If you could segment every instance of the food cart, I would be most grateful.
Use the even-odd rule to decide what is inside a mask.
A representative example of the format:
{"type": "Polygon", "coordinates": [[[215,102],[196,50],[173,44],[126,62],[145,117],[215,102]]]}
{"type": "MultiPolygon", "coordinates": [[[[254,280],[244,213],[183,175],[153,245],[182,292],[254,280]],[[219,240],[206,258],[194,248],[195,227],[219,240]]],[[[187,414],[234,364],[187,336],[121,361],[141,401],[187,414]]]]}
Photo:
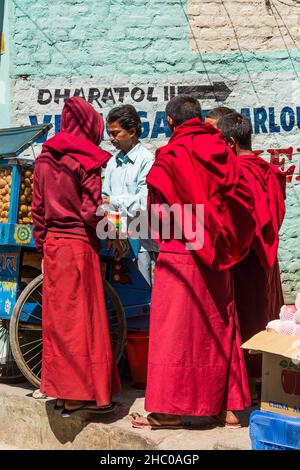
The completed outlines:
{"type": "Polygon", "coordinates": [[[24,154],[32,144],[52,127],[50,124],[0,130],[0,381],[19,381],[22,376],[13,358],[9,340],[9,322],[19,294],[26,281],[26,276],[39,273],[40,263],[39,257],[35,251],[32,230],[31,208],[33,181],[33,153],[29,156],[24,154]]]}
{"type": "MultiPolygon", "coordinates": [[[[24,156],[24,152],[45,133],[51,128],[50,124],[0,130],[0,381],[15,382],[25,378],[39,388],[41,377],[42,351],[42,291],[43,277],[41,273],[41,259],[35,248],[33,237],[33,230],[31,214],[34,157],[24,156]]],[[[132,243],[129,255],[119,261],[115,261],[111,253],[107,253],[103,245],[101,256],[101,265],[107,309],[113,346],[117,362],[121,358],[125,347],[127,331],[140,331],[148,329],[151,289],[138,270],[135,262],[136,254],[132,243]]]]}

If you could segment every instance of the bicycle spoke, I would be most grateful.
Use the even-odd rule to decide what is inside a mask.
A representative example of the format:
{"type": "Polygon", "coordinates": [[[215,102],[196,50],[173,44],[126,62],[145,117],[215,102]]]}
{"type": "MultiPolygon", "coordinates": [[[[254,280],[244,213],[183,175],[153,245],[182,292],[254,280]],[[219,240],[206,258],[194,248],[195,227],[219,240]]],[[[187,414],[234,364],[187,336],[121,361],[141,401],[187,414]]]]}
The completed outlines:
{"type": "Polygon", "coordinates": [[[31,300],[31,298],[41,306],[42,306],[42,293],[36,290],[31,293],[30,298],[31,300]]]}
{"type": "Polygon", "coordinates": [[[3,338],[4,340],[8,337],[8,333],[7,330],[3,330],[5,331],[1,331],[0,333],[0,337],[1,341],[3,338]]]}
{"type": "Polygon", "coordinates": [[[27,351],[23,354],[24,357],[37,348],[42,345],[42,339],[39,344],[35,345],[34,347],[27,351]]]}
{"type": "Polygon", "coordinates": [[[37,367],[42,363],[42,358],[35,366],[31,368],[31,371],[34,371],[36,368],[37,367]]]}
{"type": "Polygon", "coordinates": [[[25,334],[29,331],[33,333],[40,332],[42,331],[42,325],[40,324],[34,324],[30,323],[26,324],[22,323],[20,327],[20,323],[19,325],[19,330],[20,334],[25,334]]]}
{"type": "Polygon", "coordinates": [[[39,339],[26,343],[25,343],[21,345],[20,344],[20,348],[22,348],[26,346],[40,341],[42,344],[42,341],[39,337],[39,339]]]}
{"type": "Polygon", "coordinates": [[[35,358],[41,354],[41,351],[39,351],[36,355],[32,356],[28,361],[24,361],[28,363],[26,364],[28,364],[35,358]]]}
{"type": "Polygon", "coordinates": [[[39,317],[31,313],[29,316],[30,319],[33,318],[39,321],[40,323],[41,321],[41,317],[39,317]]]}

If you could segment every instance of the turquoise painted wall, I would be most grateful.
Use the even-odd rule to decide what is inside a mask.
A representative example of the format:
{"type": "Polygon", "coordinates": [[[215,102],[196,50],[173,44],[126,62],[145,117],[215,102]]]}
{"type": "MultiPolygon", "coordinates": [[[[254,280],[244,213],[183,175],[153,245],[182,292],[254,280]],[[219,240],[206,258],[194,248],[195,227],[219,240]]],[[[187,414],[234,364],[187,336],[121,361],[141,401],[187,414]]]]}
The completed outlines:
{"type": "Polygon", "coordinates": [[[186,0],[87,0],[83,1],[65,0],[54,0],[49,3],[42,0],[11,0],[12,36],[16,47],[12,50],[11,75],[27,74],[33,77],[68,76],[80,75],[91,76],[110,76],[117,73],[128,75],[167,74],[186,72],[207,73],[229,73],[235,75],[245,72],[284,72],[300,70],[300,51],[242,52],[203,53],[204,65],[198,54],[189,51],[189,28],[186,15],[187,11],[186,0]]]}
{"type": "MultiPolygon", "coordinates": [[[[249,113],[255,128],[254,145],[256,149],[263,149],[265,158],[271,159],[267,149],[287,149],[292,147],[293,152],[279,155],[279,161],[292,171],[287,193],[287,213],[281,235],[281,242],[279,254],[285,291],[286,302],[293,302],[296,291],[300,289],[300,75],[300,52],[298,47],[289,50],[283,46],[278,50],[259,52],[193,52],[190,43],[190,30],[187,15],[188,0],[53,0],[49,2],[42,0],[10,0],[10,73],[12,93],[12,116],[15,123],[29,124],[29,119],[44,120],[45,116],[59,127],[59,115],[64,102],[62,98],[55,102],[53,97],[56,88],[63,93],[65,88],[74,90],[81,87],[95,87],[103,93],[103,89],[114,84],[131,87],[140,86],[153,86],[158,94],[158,101],[145,100],[133,102],[142,113],[151,131],[156,126],[156,139],[148,139],[146,143],[152,149],[164,143],[166,126],[163,120],[164,105],[163,86],[211,84],[217,82],[225,83],[230,89],[230,94],[224,104],[249,113]],[[52,101],[47,105],[40,105],[37,98],[40,89],[51,89],[52,101]]],[[[109,100],[101,104],[100,112],[106,113],[115,103],[109,100]]],[[[216,102],[210,97],[202,101],[205,110],[215,106],[216,102]]],[[[249,36],[249,46],[254,38],[249,36]]],[[[247,18],[240,19],[247,22],[247,18]]]]}
{"type": "Polygon", "coordinates": [[[8,12],[8,8],[7,1],[1,0],[0,3],[0,18],[3,18],[3,29],[5,40],[5,53],[0,56],[0,80],[2,83],[0,86],[4,87],[4,91],[3,96],[1,92],[0,93],[2,98],[0,100],[0,128],[9,127],[10,123],[10,112],[11,108],[10,103],[11,102],[10,95],[10,76],[9,72],[10,64],[10,50],[9,29],[8,12]]]}

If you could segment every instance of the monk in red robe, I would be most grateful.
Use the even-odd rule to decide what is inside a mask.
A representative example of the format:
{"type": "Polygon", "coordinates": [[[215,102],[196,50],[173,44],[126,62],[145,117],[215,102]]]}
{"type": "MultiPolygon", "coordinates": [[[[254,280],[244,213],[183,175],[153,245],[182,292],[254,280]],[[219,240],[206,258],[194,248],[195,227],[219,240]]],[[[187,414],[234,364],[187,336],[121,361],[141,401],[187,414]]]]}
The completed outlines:
{"type": "Polygon", "coordinates": [[[191,249],[193,239],[184,232],[181,240],[172,235],[181,221],[173,215],[170,239],[161,238],[160,251],[155,270],[150,319],[149,356],[145,408],[150,414],[132,421],[133,427],[182,427],[181,415],[216,416],[228,427],[240,427],[239,421],[233,410],[243,409],[251,404],[243,353],[234,298],[233,277],[231,268],[248,254],[255,231],[255,221],[252,214],[254,202],[247,183],[240,174],[239,162],[228,147],[222,134],[212,126],[201,122],[201,106],[195,98],[182,95],[171,100],[167,105],[166,112],[172,135],[168,144],[157,151],[155,162],[147,178],[150,205],[161,204],[192,207],[185,217],[195,228],[197,221],[196,206],[204,204],[204,216],[202,222],[204,235],[202,248],[191,249]]]}
{"type": "MultiPolygon", "coordinates": [[[[243,171],[250,184],[255,200],[256,232],[249,255],[240,263],[234,267],[235,297],[243,342],[247,340],[260,331],[265,329],[268,322],[279,317],[279,311],[284,302],[277,253],[279,241],[279,232],[285,213],[285,194],[286,176],[275,166],[253,153],[251,140],[252,134],[251,122],[245,117],[235,112],[221,118],[218,123],[218,127],[224,134],[230,147],[235,151],[243,171]]],[[[256,390],[256,380],[261,377],[261,356],[246,354],[246,361],[253,404],[259,399],[256,390]]]]}
{"type": "Polygon", "coordinates": [[[205,123],[208,123],[214,126],[214,127],[218,127],[218,121],[224,116],[231,113],[236,110],[224,106],[220,106],[212,109],[208,111],[205,117],[205,123]]]}
{"type": "Polygon", "coordinates": [[[102,281],[99,254],[99,241],[96,236],[96,227],[97,223],[96,210],[101,203],[101,167],[110,159],[110,154],[98,147],[101,141],[104,129],[103,118],[84,99],[73,97],[66,102],[62,112],[61,131],[43,145],[42,152],[35,162],[34,175],[34,187],[32,211],[36,247],[43,255],[44,276],[43,293],[43,347],[41,391],[48,396],[57,397],[57,408],[63,408],[64,417],[75,411],[108,412],[112,407],[112,394],[119,392],[121,387],[112,349],[102,281]]]}

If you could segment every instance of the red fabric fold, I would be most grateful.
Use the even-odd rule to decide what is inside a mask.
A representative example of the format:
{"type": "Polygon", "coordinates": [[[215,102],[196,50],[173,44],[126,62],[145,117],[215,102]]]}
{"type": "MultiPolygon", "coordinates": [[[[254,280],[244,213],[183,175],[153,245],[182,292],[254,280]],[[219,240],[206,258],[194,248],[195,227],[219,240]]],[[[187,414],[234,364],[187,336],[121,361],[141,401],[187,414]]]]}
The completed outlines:
{"type": "Polygon", "coordinates": [[[183,208],[185,204],[191,204],[193,209],[191,217],[192,226],[196,227],[196,204],[204,204],[204,243],[203,248],[195,251],[200,261],[216,269],[226,269],[234,265],[242,259],[249,251],[255,233],[254,202],[248,183],[240,169],[240,163],[233,153],[226,145],[224,137],[219,130],[205,124],[196,118],[188,121],[178,127],[173,134],[168,144],[157,151],[155,162],[147,178],[148,185],[160,192],[168,205],[179,204],[183,208]]]}
{"type": "MultiPolygon", "coordinates": [[[[285,201],[286,175],[273,165],[258,156],[245,154],[237,157],[248,181],[254,196],[255,204],[256,231],[251,251],[247,257],[234,268],[235,297],[243,342],[249,339],[255,334],[264,329],[269,321],[278,318],[280,309],[284,301],[280,276],[280,270],[277,255],[279,240],[279,230],[282,224],[285,213],[285,201]]],[[[246,363],[249,376],[253,378],[261,377],[261,356],[246,354],[246,363]]]]}
{"type": "Polygon", "coordinates": [[[57,159],[64,155],[68,155],[79,162],[85,171],[89,171],[97,167],[104,166],[112,155],[98,147],[102,139],[104,128],[104,122],[102,116],[87,102],[83,99],[78,97],[73,97],[65,102],[62,114],[61,123],[61,131],[44,143],[42,150],[42,155],[46,153],[54,154],[57,159]]]}
{"type": "Polygon", "coordinates": [[[111,157],[111,154],[96,146],[93,142],[89,141],[85,138],[75,136],[66,132],[60,132],[43,144],[41,156],[46,156],[46,153],[50,154],[58,159],[65,155],[67,155],[79,162],[82,167],[85,171],[90,171],[99,168],[106,164],[111,157]]]}
{"type": "Polygon", "coordinates": [[[104,130],[103,118],[94,109],[91,105],[81,98],[74,97],[68,100],[65,104],[62,115],[62,131],[51,138],[43,145],[42,152],[35,162],[32,213],[34,228],[34,236],[37,249],[42,252],[46,235],[48,231],[68,233],[78,236],[84,236],[96,246],[100,245],[96,233],[96,226],[99,219],[96,215],[96,211],[102,200],[101,191],[101,167],[107,162],[111,155],[98,147],[104,130]]]}
{"type": "Polygon", "coordinates": [[[246,370],[241,342],[235,305],[233,301],[233,284],[230,270],[214,271],[203,265],[189,253],[185,254],[160,252],[155,269],[155,278],[151,303],[147,386],[145,400],[145,409],[150,412],[184,415],[209,416],[216,415],[225,410],[240,410],[250,405],[250,398],[246,370]]]}
{"type": "Polygon", "coordinates": [[[279,230],[282,224],[285,213],[286,177],[285,173],[281,172],[278,168],[256,155],[249,155],[245,154],[238,157],[243,172],[244,172],[254,197],[255,207],[256,231],[253,243],[253,247],[259,258],[261,265],[266,268],[271,268],[274,264],[277,254],[279,242],[279,230]]]}
{"type": "Polygon", "coordinates": [[[43,310],[43,353],[41,390],[48,396],[65,399],[95,401],[99,406],[111,403],[112,395],[122,390],[117,367],[113,354],[101,274],[101,269],[99,255],[87,242],[78,239],[49,237],[45,241],[44,258],[43,310]]]}

